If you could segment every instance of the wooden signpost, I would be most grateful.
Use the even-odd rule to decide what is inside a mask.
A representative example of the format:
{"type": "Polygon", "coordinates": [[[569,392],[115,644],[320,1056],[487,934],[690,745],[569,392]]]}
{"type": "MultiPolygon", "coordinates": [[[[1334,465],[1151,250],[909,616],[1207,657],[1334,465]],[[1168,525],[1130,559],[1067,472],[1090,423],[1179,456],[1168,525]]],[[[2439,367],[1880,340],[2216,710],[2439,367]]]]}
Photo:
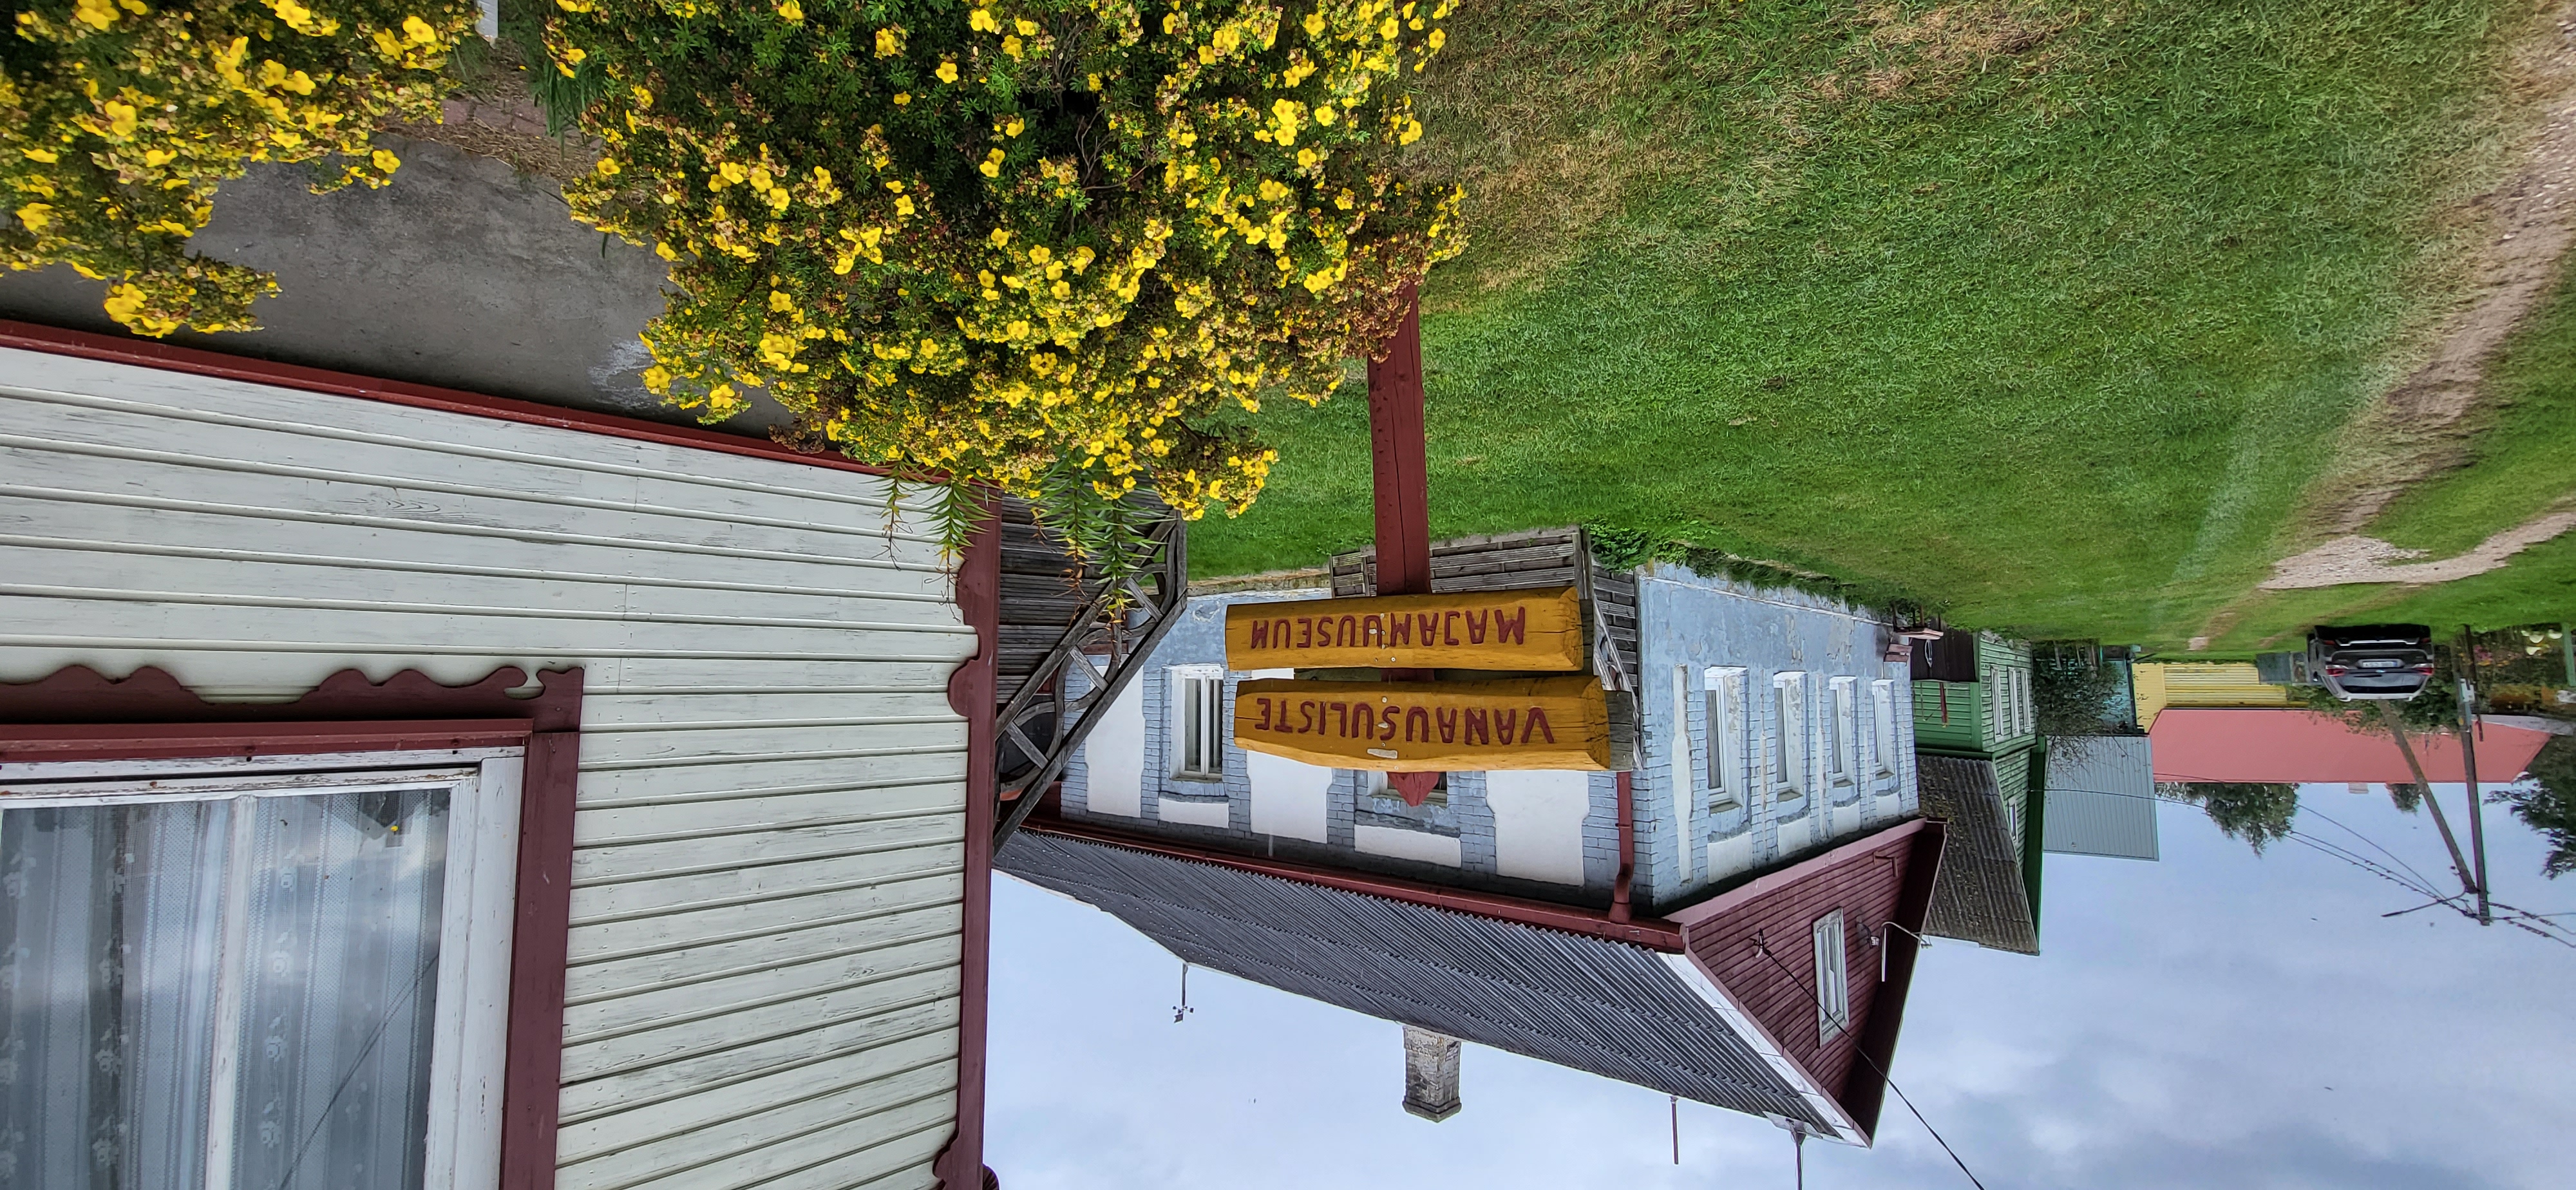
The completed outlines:
{"type": "Polygon", "coordinates": [[[1600,680],[1585,674],[1555,677],[1429,682],[1368,682],[1273,679],[1240,682],[1234,708],[1235,739],[1245,747],[1322,766],[1404,772],[1488,771],[1517,769],[1608,770],[1611,759],[1610,722],[1600,680]]]}
{"type": "Polygon", "coordinates": [[[1575,586],[1556,588],[1232,604],[1227,611],[1226,652],[1229,669],[1328,668],[1464,669],[1498,671],[1581,671],[1586,661],[1580,597],[1575,586]]]}
{"type": "MultiPolygon", "coordinates": [[[[1444,772],[1528,769],[1609,770],[1614,754],[1610,710],[1601,680],[1591,674],[1580,587],[1442,593],[1432,593],[1418,308],[1409,310],[1369,375],[1378,594],[1373,597],[1232,604],[1226,619],[1227,664],[1230,670],[1377,670],[1377,680],[1254,679],[1238,684],[1232,738],[1243,748],[1324,766],[1388,772],[1390,788],[1410,804],[1421,805],[1444,772]],[[1488,671],[1496,676],[1474,680],[1434,680],[1440,671],[1488,671]]],[[[1624,912],[1624,882],[1614,911],[1624,912]]]]}

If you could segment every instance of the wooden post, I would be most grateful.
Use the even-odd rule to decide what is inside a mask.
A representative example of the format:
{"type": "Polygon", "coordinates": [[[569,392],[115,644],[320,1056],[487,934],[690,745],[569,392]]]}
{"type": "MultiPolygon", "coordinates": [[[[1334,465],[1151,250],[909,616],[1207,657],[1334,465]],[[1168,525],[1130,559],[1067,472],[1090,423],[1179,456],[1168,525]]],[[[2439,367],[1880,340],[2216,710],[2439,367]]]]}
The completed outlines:
{"type": "Polygon", "coordinates": [[[1408,309],[1382,360],[1369,364],[1369,390],[1377,556],[1377,595],[1431,593],[1427,503],[1427,459],[1418,302],[1410,288],[1403,297],[1408,309]]]}
{"type": "Polygon", "coordinates": [[[2470,629],[2464,625],[2461,632],[2461,651],[2457,660],[2461,742],[2469,808],[2472,863],[2477,887],[2478,919],[2482,925],[2492,922],[2483,839],[2481,794],[2475,751],[2478,724],[2475,706],[2475,641],[2470,629]]]}
{"type": "MultiPolygon", "coordinates": [[[[1427,507],[1427,454],[1417,292],[1409,286],[1401,297],[1407,309],[1381,360],[1371,361],[1368,372],[1376,555],[1376,595],[1428,594],[1432,592],[1427,507]]],[[[1440,773],[1389,773],[1388,786],[1410,805],[1421,805],[1439,781],[1440,773]]],[[[1430,671],[1389,669],[1382,676],[1393,681],[1430,680],[1430,671]]]]}

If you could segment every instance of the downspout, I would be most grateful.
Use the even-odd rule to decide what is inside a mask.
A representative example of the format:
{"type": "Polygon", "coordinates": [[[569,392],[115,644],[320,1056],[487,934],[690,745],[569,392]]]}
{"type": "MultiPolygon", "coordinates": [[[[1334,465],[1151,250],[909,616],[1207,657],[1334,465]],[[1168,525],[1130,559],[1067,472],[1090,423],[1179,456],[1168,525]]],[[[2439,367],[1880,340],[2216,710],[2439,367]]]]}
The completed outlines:
{"type": "Polygon", "coordinates": [[[1631,888],[1635,864],[1634,808],[1631,771],[1623,770],[1615,773],[1619,863],[1608,918],[1614,922],[1627,922],[1632,919],[1631,888]]]}
{"type": "Polygon", "coordinates": [[[983,1162],[990,955],[990,917],[994,837],[997,818],[997,748],[1000,525],[988,512],[959,562],[954,584],[962,620],[978,633],[979,651],[951,673],[948,703],[968,726],[964,816],[964,881],[962,907],[956,1110],[951,1140],[934,1161],[934,1171],[943,1190],[976,1190],[998,1184],[983,1162]]]}

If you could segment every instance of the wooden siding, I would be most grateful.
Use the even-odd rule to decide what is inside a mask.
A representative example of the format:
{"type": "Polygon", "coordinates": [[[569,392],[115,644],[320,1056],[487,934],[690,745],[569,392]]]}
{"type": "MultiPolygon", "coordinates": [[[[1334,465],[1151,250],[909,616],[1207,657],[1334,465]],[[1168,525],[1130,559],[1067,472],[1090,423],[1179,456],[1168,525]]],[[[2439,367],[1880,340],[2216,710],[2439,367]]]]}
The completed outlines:
{"type": "Polygon", "coordinates": [[[212,698],[285,698],[346,667],[380,678],[411,667],[459,683],[504,666],[586,668],[568,980],[558,1184],[566,1189],[925,1186],[955,1113],[966,727],[945,701],[948,673],[976,648],[917,507],[890,525],[882,481],[848,472],[35,353],[0,352],[0,680],[25,681],[80,662],[114,676],[155,664],[212,698]]]}
{"type": "Polygon", "coordinates": [[[1785,879],[1703,921],[1686,925],[1685,942],[1697,962],[1823,1089],[1848,1105],[1850,1082],[1876,1080],[1876,1071],[1853,1071],[1858,1044],[1869,1028],[1879,989],[1879,950],[1870,944],[1871,931],[1884,922],[1906,920],[1899,912],[1910,865],[1917,861],[1912,833],[1889,829],[1869,845],[1838,853],[1834,862],[1809,862],[1785,879]],[[1851,1026],[1820,1040],[1811,929],[1814,922],[1838,908],[1843,912],[1851,1026]]]}

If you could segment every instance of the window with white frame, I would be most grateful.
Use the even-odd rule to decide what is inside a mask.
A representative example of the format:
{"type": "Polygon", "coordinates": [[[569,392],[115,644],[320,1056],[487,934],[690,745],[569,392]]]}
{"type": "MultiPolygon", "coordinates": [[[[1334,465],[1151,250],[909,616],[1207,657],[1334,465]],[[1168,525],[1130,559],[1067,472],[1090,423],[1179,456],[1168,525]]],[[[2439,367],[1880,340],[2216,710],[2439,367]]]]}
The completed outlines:
{"type": "Polygon", "coordinates": [[[1225,737],[1224,670],[1218,666],[1174,666],[1169,669],[1168,746],[1170,774],[1174,779],[1196,781],[1222,781],[1225,737]]]}
{"type": "Polygon", "coordinates": [[[515,749],[489,752],[0,765],[0,953],[8,956],[0,997],[11,1076],[0,1079],[0,1164],[17,1184],[59,1190],[136,1186],[390,1190],[496,1185],[522,762],[515,749]],[[333,761],[369,766],[315,771],[333,761]]]}
{"type": "Polygon", "coordinates": [[[1847,973],[1847,942],[1841,910],[1835,910],[1816,921],[1812,927],[1820,1045],[1849,1029],[1851,1018],[1847,973]]]}
{"type": "Polygon", "coordinates": [[[1896,773],[1900,740],[1897,716],[1897,705],[1893,680],[1882,679],[1871,682],[1874,774],[1880,777],[1890,777],[1896,773]]]}
{"type": "Polygon", "coordinates": [[[1801,797],[1811,785],[1811,745],[1809,735],[1806,674],[1797,672],[1785,672],[1774,675],[1775,723],[1777,731],[1777,745],[1773,752],[1773,774],[1776,797],[1801,797]]]}
{"type": "Polygon", "coordinates": [[[1749,800],[1748,778],[1750,734],[1748,720],[1746,670],[1740,667],[1710,667],[1704,675],[1707,715],[1710,804],[1712,808],[1733,808],[1749,800]]]}
{"type": "Polygon", "coordinates": [[[2032,672],[2026,668],[2011,671],[2015,689],[2015,703],[2017,710],[2017,735],[2030,735],[2036,732],[2035,708],[2032,696],[2032,672]]]}
{"type": "Polygon", "coordinates": [[[1830,681],[1831,706],[1829,710],[1827,752],[1833,782],[1841,786],[1855,781],[1858,769],[1858,703],[1857,678],[1837,677],[1830,681]]]}

